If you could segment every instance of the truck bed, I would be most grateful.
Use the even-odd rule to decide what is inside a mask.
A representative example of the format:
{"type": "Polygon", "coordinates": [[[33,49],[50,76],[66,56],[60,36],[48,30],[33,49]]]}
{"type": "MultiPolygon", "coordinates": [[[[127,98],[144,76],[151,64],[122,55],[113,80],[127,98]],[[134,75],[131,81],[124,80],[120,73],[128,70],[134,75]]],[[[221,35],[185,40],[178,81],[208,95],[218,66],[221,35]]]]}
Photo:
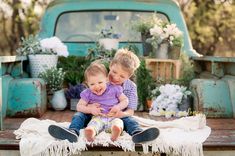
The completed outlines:
{"type": "MultiPolygon", "coordinates": [[[[211,134],[203,144],[203,147],[204,151],[234,151],[235,153],[235,119],[231,118],[228,119],[224,118],[225,119],[220,118],[214,119],[210,118],[212,119],[207,119],[207,124],[212,130],[211,134]]],[[[0,132],[0,150],[19,150],[19,140],[16,140],[13,131],[19,128],[20,124],[27,118],[5,118],[4,123],[4,130],[0,132]]],[[[57,111],[49,110],[39,119],[49,119],[54,120],[58,122],[66,122],[64,121],[70,122],[71,119],[74,113],[74,111],[67,110],[63,111],[57,111]]],[[[97,151],[121,151],[123,150],[117,147],[104,147],[94,146],[92,147],[88,147],[88,150],[97,151]]],[[[135,115],[142,117],[156,120],[160,120],[164,121],[168,119],[164,118],[158,117],[148,115],[148,112],[136,112],[135,115]]],[[[138,151],[142,151],[142,146],[140,145],[136,145],[136,150],[138,151]]]]}

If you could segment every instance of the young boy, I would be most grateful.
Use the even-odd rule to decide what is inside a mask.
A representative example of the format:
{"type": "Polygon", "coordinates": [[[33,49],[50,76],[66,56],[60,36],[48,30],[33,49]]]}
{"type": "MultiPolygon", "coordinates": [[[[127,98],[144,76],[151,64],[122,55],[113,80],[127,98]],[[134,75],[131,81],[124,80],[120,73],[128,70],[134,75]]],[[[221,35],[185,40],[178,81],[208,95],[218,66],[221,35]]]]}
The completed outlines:
{"type": "Polygon", "coordinates": [[[81,98],[78,103],[77,110],[84,113],[89,113],[88,108],[89,103],[99,103],[102,110],[98,115],[92,117],[92,118],[88,125],[85,129],[85,136],[88,141],[93,141],[95,136],[96,135],[103,130],[111,131],[111,140],[114,141],[121,135],[123,128],[123,122],[120,118],[112,117],[107,116],[110,110],[111,109],[117,111],[122,110],[127,107],[128,103],[127,97],[123,94],[123,90],[121,86],[115,85],[108,83],[108,77],[107,79],[108,74],[106,68],[103,64],[94,62],[87,68],[84,74],[86,83],[89,88],[85,90],[81,93],[81,98]]]}
{"type": "MultiPolygon", "coordinates": [[[[115,117],[120,117],[124,123],[124,129],[128,134],[132,136],[133,143],[142,143],[147,141],[151,141],[157,138],[159,134],[159,130],[156,128],[151,128],[144,130],[140,127],[138,123],[131,117],[136,109],[138,100],[137,95],[137,89],[135,84],[129,78],[133,75],[135,70],[139,67],[140,62],[137,56],[133,53],[125,49],[119,49],[110,64],[109,80],[112,84],[121,85],[123,89],[124,94],[127,96],[129,101],[127,109],[123,111],[118,111],[111,108],[109,115],[115,117]]],[[[84,128],[91,119],[93,112],[101,112],[99,103],[95,103],[90,105],[89,110],[85,115],[85,113],[77,112],[73,117],[71,124],[68,129],[61,127],[53,125],[49,127],[49,132],[53,137],[64,140],[66,139],[74,141],[77,141],[77,137],[80,129],[84,128]]]]}
{"type": "Polygon", "coordinates": [[[132,82],[129,78],[134,74],[135,70],[139,67],[140,63],[140,62],[137,56],[132,52],[125,49],[121,49],[119,50],[118,50],[110,64],[109,69],[110,69],[109,74],[109,79],[110,83],[117,85],[121,85],[123,88],[123,93],[128,97],[129,103],[127,109],[124,111],[118,111],[111,109],[110,111],[110,115],[111,113],[113,117],[118,117],[122,119],[124,123],[124,130],[129,133],[128,134],[132,136],[132,139],[134,143],[141,143],[149,141],[151,141],[157,138],[159,134],[159,130],[156,128],[151,128],[144,130],[140,128],[139,124],[130,116],[134,115],[134,110],[138,109],[137,108],[138,99],[137,94],[137,88],[134,82],[132,82]]]}

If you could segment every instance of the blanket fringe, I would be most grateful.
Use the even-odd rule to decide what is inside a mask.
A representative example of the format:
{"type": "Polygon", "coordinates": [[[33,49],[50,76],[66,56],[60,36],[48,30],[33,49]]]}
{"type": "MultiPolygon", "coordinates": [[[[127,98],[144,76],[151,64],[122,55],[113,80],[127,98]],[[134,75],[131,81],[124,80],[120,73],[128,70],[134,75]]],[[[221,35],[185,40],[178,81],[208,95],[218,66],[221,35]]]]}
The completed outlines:
{"type": "Polygon", "coordinates": [[[71,143],[66,140],[62,141],[57,141],[49,146],[48,148],[47,146],[47,149],[39,154],[41,156],[56,156],[61,155],[66,156],[76,154],[81,154],[82,151],[87,150],[86,144],[83,142],[71,143]]]}
{"type": "Polygon", "coordinates": [[[202,144],[199,143],[189,142],[183,144],[179,144],[175,143],[176,144],[164,142],[163,140],[159,141],[160,140],[155,140],[155,142],[148,143],[142,144],[143,150],[143,151],[146,155],[149,151],[149,147],[152,147],[152,153],[166,153],[167,155],[176,156],[203,156],[203,149],[202,144]]]}
{"type": "MultiPolygon", "coordinates": [[[[19,129],[14,132],[17,139],[21,139],[20,144],[20,152],[22,156],[33,156],[37,155],[46,156],[48,155],[53,156],[63,155],[64,156],[76,154],[81,154],[81,152],[87,150],[87,145],[91,146],[98,145],[108,147],[110,144],[114,146],[122,148],[125,151],[135,151],[135,145],[132,141],[131,136],[124,132],[122,136],[119,137],[117,141],[111,141],[110,137],[110,133],[101,132],[96,138],[93,142],[87,142],[84,135],[84,129],[80,130],[80,135],[77,143],[71,143],[67,140],[57,140],[48,134],[48,126],[52,124],[56,124],[59,126],[68,127],[70,123],[56,123],[55,121],[47,120],[40,120],[33,118],[29,118],[22,123],[19,129]]],[[[167,155],[194,156],[203,156],[203,149],[202,144],[210,134],[211,130],[210,128],[206,126],[206,119],[202,116],[198,116],[194,117],[188,117],[172,121],[166,122],[155,121],[153,120],[136,117],[135,118],[139,123],[144,125],[148,127],[158,127],[160,130],[160,134],[158,138],[150,142],[147,142],[142,145],[144,153],[148,153],[150,146],[153,153],[166,153],[167,155]]]]}

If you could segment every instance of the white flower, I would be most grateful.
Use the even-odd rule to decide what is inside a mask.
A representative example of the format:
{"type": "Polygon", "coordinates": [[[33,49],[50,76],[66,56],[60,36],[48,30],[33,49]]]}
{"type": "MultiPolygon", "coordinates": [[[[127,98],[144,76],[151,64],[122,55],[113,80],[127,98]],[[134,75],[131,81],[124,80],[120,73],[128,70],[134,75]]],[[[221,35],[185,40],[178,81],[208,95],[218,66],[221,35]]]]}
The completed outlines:
{"type": "Polygon", "coordinates": [[[181,41],[182,35],[183,37],[182,31],[180,31],[176,25],[177,24],[166,24],[162,21],[161,20],[157,23],[159,24],[156,24],[149,30],[150,34],[152,37],[146,40],[149,42],[155,47],[157,48],[159,44],[161,44],[163,42],[167,42],[171,45],[182,46],[182,39],[181,41]]]}
{"type": "Polygon", "coordinates": [[[161,114],[160,111],[175,112],[172,114],[167,114],[166,117],[170,117],[172,115],[176,115],[176,112],[178,112],[178,104],[180,104],[182,100],[183,96],[187,96],[191,94],[191,92],[187,90],[187,88],[186,87],[172,84],[167,84],[159,87],[160,95],[153,101],[153,105],[152,106],[151,111],[154,111],[159,112],[158,115],[161,114]]]}
{"type": "Polygon", "coordinates": [[[43,50],[51,50],[55,52],[56,53],[58,54],[56,55],[63,56],[67,57],[68,55],[68,53],[67,46],[63,44],[59,38],[55,37],[50,37],[52,38],[46,38],[41,40],[40,43],[41,46],[43,50]]]}
{"type": "Polygon", "coordinates": [[[150,29],[150,35],[157,36],[161,36],[161,35],[163,32],[162,28],[160,26],[156,25],[154,27],[150,29]]]}

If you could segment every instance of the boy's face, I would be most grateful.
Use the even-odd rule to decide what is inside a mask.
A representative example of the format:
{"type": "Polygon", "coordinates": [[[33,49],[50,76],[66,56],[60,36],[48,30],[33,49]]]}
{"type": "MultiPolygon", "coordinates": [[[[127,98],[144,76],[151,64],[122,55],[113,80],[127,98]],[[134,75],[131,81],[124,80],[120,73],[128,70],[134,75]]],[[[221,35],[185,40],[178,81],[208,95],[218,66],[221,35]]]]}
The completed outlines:
{"type": "Polygon", "coordinates": [[[107,77],[103,74],[98,74],[94,76],[89,76],[87,82],[88,87],[89,87],[92,92],[93,93],[97,95],[102,95],[105,91],[107,86],[106,85],[107,81],[107,77]]]}
{"type": "Polygon", "coordinates": [[[131,75],[126,71],[122,69],[124,68],[120,65],[118,64],[114,64],[110,66],[109,69],[110,69],[108,77],[109,77],[109,80],[111,84],[120,85],[122,85],[124,82],[125,81],[130,78],[131,75]]]}

